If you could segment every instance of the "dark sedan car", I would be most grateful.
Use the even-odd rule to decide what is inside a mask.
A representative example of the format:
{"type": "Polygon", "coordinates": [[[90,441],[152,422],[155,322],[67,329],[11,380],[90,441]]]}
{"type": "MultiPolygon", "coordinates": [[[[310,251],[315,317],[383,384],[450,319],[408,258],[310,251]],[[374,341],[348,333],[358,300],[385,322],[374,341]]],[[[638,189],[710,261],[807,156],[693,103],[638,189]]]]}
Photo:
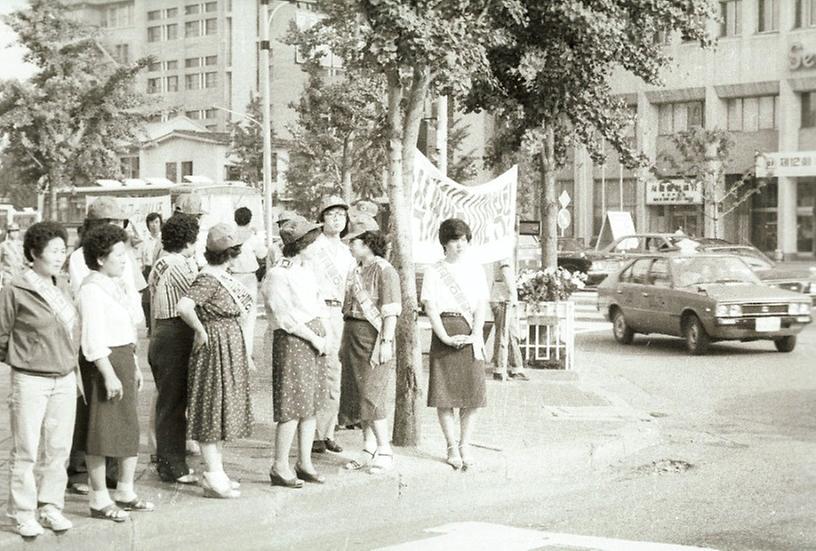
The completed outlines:
{"type": "Polygon", "coordinates": [[[728,340],[744,341],[771,340],[780,352],[790,352],[796,347],[796,336],[811,320],[811,303],[801,294],[764,285],[746,263],[738,257],[725,255],[672,253],[667,255],[647,255],[629,262],[619,271],[609,276],[598,288],[598,309],[612,322],[614,338],[622,344],[631,344],[636,333],[648,334],[657,333],[683,337],[690,354],[704,354],[712,342],[728,340]]]}

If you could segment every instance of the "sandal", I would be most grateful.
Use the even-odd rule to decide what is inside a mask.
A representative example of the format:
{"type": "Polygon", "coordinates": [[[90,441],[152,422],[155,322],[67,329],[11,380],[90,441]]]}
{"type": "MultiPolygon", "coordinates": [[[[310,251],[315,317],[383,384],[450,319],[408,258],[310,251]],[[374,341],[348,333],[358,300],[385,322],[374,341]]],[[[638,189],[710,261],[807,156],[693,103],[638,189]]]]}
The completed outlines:
{"type": "Polygon", "coordinates": [[[360,470],[372,464],[376,457],[377,453],[376,451],[372,452],[363,448],[362,453],[360,458],[352,460],[345,465],[345,470],[360,470]],[[370,458],[366,457],[366,454],[371,457],[370,458]]]}
{"type": "Polygon", "coordinates": [[[112,503],[101,509],[90,508],[91,518],[109,520],[119,523],[125,522],[129,518],[129,514],[124,509],[119,508],[116,504],[112,503]]]}
{"type": "Polygon", "coordinates": [[[373,475],[385,473],[394,469],[394,463],[393,454],[378,453],[374,459],[368,472],[373,475]]]}
{"type": "Polygon", "coordinates": [[[474,467],[476,463],[473,459],[469,452],[469,444],[460,444],[459,449],[460,455],[462,459],[463,466],[463,470],[467,470],[469,468],[474,467]]]}
{"type": "Polygon", "coordinates": [[[115,503],[118,507],[125,511],[150,512],[155,509],[155,505],[151,502],[143,500],[137,497],[127,502],[116,500],[115,503]]]}
{"type": "Polygon", "coordinates": [[[460,470],[463,466],[463,462],[457,444],[447,446],[447,458],[446,463],[451,466],[455,470],[460,470]]]}

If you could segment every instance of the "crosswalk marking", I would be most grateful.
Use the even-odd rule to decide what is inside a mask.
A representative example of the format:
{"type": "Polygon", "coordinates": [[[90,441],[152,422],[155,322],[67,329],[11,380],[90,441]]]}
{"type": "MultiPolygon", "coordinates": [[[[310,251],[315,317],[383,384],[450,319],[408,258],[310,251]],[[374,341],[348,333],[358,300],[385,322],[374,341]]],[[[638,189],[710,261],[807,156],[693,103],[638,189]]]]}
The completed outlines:
{"type": "Polygon", "coordinates": [[[449,524],[426,530],[435,536],[382,548],[378,551],[455,551],[459,550],[478,551],[492,551],[498,549],[505,551],[521,551],[545,549],[556,549],[608,551],[715,551],[709,548],[705,548],[672,544],[636,541],[547,532],[489,523],[473,522],[462,522],[449,524]]]}

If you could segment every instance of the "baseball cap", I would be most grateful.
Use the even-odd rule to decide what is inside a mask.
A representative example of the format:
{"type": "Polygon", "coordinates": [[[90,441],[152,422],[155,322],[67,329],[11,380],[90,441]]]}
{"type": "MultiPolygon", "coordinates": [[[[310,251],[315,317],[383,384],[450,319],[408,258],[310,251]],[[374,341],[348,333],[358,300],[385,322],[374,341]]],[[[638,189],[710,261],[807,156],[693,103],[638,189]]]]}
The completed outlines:
{"type": "Polygon", "coordinates": [[[291,210],[284,210],[278,215],[277,222],[280,225],[287,221],[299,216],[297,213],[291,210]]]}
{"type": "Polygon", "coordinates": [[[321,201],[319,209],[319,214],[323,213],[327,210],[334,207],[339,207],[343,208],[347,210],[350,208],[346,201],[340,197],[336,195],[331,195],[326,197],[321,201]]]}
{"type": "Polygon", "coordinates": [[[358,237],[368,231],[377,231],[380,229],[379,225],[374,218],[368,215],[358,214],[355,218],[351,219],[349,232],[344,239],[350,241],[358,237]]]}
{"type": "Polygon", "coordinates": [[[87,213],[87,218],[101,220],[107,219],[116,220],[126,220],[128,217],[119,206],[117,201],[112,197],[98,197],[89,207],[87,213]]]}
{"type": "Polygon", "coordinates": [[[281,239],[285,245],[292,243],[303,237],[311,231],[321,228],[322,224],[310,222],[301,216],[298,215],[293,218],[285,222],[281,227],[279,231],[281,239]]]}
{"type": "Polygon", "coordinates": [[[208,232],[206,244],[206,249],[212,252],[220,252],[239,245],[243,242],[240,238],[237,226],[231,223],[220,223],[211,227],[208,232]]]}

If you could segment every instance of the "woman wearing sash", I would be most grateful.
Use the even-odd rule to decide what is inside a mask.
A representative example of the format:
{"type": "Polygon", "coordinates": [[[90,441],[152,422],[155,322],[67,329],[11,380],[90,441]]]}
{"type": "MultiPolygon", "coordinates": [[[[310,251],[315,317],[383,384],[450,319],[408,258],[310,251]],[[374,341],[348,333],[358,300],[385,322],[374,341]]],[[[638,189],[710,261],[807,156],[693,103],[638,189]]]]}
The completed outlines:
{"type": "Polygon", "coordinates": [[[193,330],[180,318],[176,307],[179,301],[189,290],[198,273],[197,265],[193,257],[199,229],[198,220],[193,216],[177,213],[168,220],[161,235],[161,242],[165,255],[154,263],[148,277],[149,281],[151,306],[148,310],[154,318],[148,353],[148,360],[156,385],[155,414],[156,454],[158,474],[162,481],[189,484],[197,481],[186,463],[186,418],[188,366],[193,344],[193,330]]]}
{"type": "Polygon", "coordinates": [[[283,257],[267,274],[264,294],[268,310],[273,314],[275,326],[273,356],[273,398],[274,420],[277,424],[275,439],[274,461],[270,473],[271,485],[292,488],[301,488],[305,482],[324,483],[324,478],[316,472],[311,459],[312,444],[316,428],[316,416],[327,400],[325,355],[327,348],[326,329],[323,322],[327,307],[322,297],[317,279],[310,266],[318,246],[315,242],[320,234],[320,225],[308,222],[304,217],[297,216],[281,225],[280,232],[283,243],[283,257]],[[289,454],[296,432],[298,436],[298,461],[293,472],[289,460],[289,454]]]}
{"type": "Polygon", "coordinates": [[[463,220],[452,218],[441,222],[438,239],[444,248],[445,259],[427,268],[423,281],[421,298],[432,326],[433,334],[430,352],[430,372],[428,390],[428,406],[437,408],[439,422],[447,443],[447,463],[456,470],[474,465],[469,446],[476,409],[486,406],[483,329],[489,293],[482,267],[466,258],[466,252],[472,236],[469,226],[463,220]],[[459,409],[460,425],[459,437],[457,442],[454,409],[459,409]]]}
{"type": "Polygon", "coordinates": [[[138,392],[144,381],[136,360],[137,327],[143,320],[141,304],[132,300],[121,278],[128,266],[126,243],[127,235],[121,227],[107,223],[87,231],[83,238],[83,254],[90,273],[84,280],[79,290],[79,304],[82,331],[80,364],[88,407],[87,432],[74,436],[84,447],[91,485],[90,508],[92,517],[121,522],[128,518],[127,511],[151,511],[154,507],[152,503],[140,499],[134,491],[134,480],[139,448],[138,392]],[[119,473],[113,501],[106,486],[106,457],[117,458],[119,473]]]}
{"type": "Polygon", "coordinates": [[[243,318],[249,313],[253,300],[246,288],[226,271],[232,262],[241,252],[236,225],[222,223],[214,226],[208,232],[204,255],[207,262],[186,294],[177,305],[178,314],[194,331],[193,347],[189,365],[188,390],[187,438],[199,442],[206,469],[201,482],[206,497],[229,498],[239,497],[238,485],[229,479],[224,470],[222,456],[223,442],[249,437],[252,426],[248,357],[242,330],[243,318]]]}
{"type": "Polygon", "coordinates": [[[376,474],[393,469],[393,454],[389,440],[386,403],[387,387],[394,369],[394,337],[397,319],[401,312],[401,298],[398,273],[385,258],[387,242],[373,218],[362,216],[355,221],[349,234],[349,240],[352,253],[359,264],[352,274],[350,284],[347,289],[343,310],[345,322],[340,353],[343,368],[340,410],[341,417],[363,425],[363,452],[359,458],[348,463],[345,467],[353,471],[370,465],[369,473],[376,474]]]}
{"type": "Polygon", "coordinates": [[[78,315],[72,303],[66,281],[58,279],[66,257],[67,233],[57,222],[41,222],[31,226],[26,233],[22,253],[31,264],[5,286],[0,293],[0,360],[12,367],[9,399],[11,432],[10,442],[8,514],[16,521],[17,532],[24,537],[35,537],[43,533],[43,525],[58,532],[70,529],[73,524],[62,515],[67,477],[65,468],[71,447],[77,395],[76,362],[78,350],[78,315]],[[39,480],[35,480],[35,471],[39,473],[39,480]]]}

